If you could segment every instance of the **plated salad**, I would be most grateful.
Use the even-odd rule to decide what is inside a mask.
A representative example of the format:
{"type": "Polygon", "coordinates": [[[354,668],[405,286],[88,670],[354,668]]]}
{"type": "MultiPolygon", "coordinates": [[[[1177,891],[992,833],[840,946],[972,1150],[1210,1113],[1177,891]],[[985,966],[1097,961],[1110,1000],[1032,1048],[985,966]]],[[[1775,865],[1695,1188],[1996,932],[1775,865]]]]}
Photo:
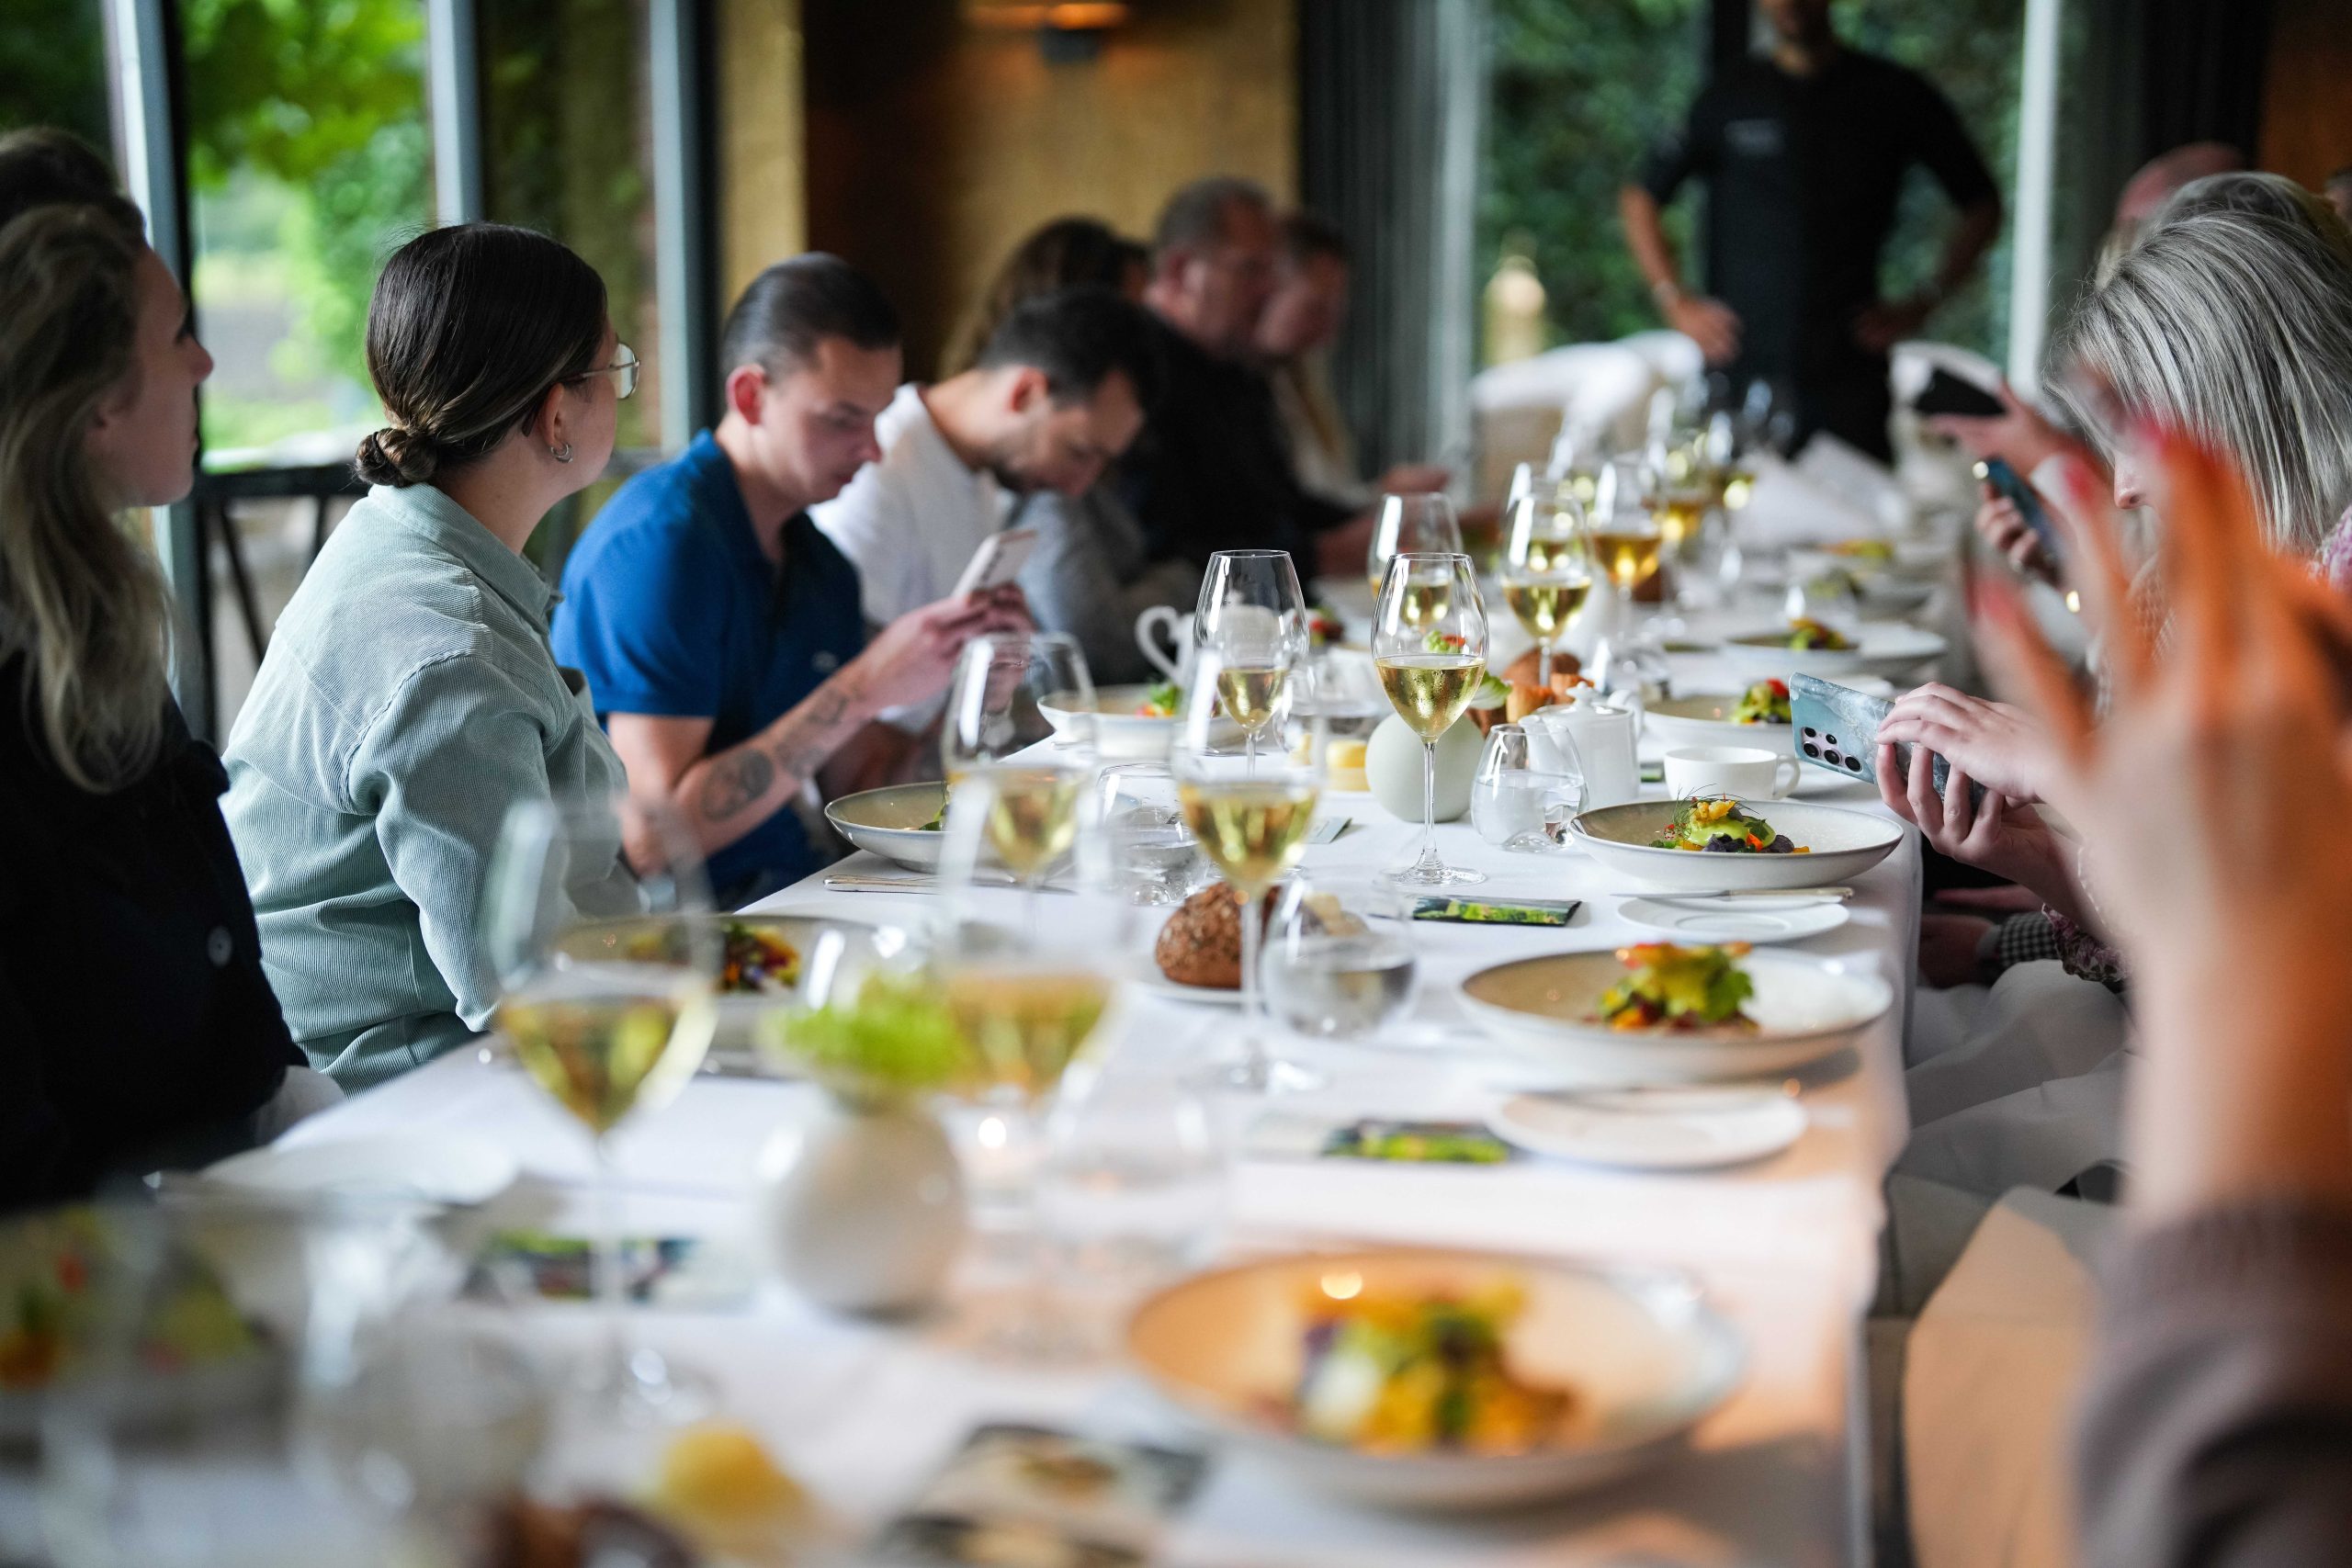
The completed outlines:
{"type": "Polygon", "coordinates": [[[787,992],[797,986],[802,958],[796,947],[775,933],[741,921],[726,921],[722,927],[724,952],[718,988],[724,994],[787,992]]]}
{"type": "Polygon", "coordinates": [[[1159,682],[1148,687],[1145,698],[1133,711],[1133,716],[1171,718],[1177,716],[1182,701],[1182,688],[1173,682],[1159,682]]]}
{"type": "Polygon", "coordinates": [[[1827,624],[1810,617],[1797,617],[1790,622],[1784,646],[1794,651],[1850,651],[1859,646],[1856,642],[1827,624]]]}
{"type": "Polygon", "coordinates": [[[1617,956],[1630,973],[1601,995],[1598,1017],[1613,1030],[1683,1032],[1719,1028],[1753,1029],[1757,1026],[1740,1009],[1753,993],[1753,981],[1736,962],[1751,950],[1747,942],[1688,946],[1664,942],[1636,944],[1619,950],[1617,956]]]}
{"type": "Polygon", "coordinates": [[[1732,722],[1746,725],[1788,725],[1792,722],[1790,688],[1777,678],[1756,682],[1747,687],[1734,708],[1731,716],[1732,722]]]}
{"type": "Polygon", "coordinates": [[[1652,848],[1709,852],[1759,853],[1810,853],[1809,847],[1794,844],[1762,818],[1747,813],[1737,800],[1726,797],[1695,796],[1682,803],[1663,834],[1650,843],[1652,848]]]}
{"type": "Polygon", "coordinates": [[[1368,1452],[1396,1453],[1455,1450],[1489,1455],[1524,1453],[1554,1440],[1579,1404],[1572,1390],[1531,1384],[1513,1374],[1504,1339],[1524,1305],[1523,1287],[1505,1278],[1460,1296],[1355,1294],[1335,1299],[1329,1280],[1306,1302],[1305,1363],[1291,1408],[1283,1413],[1305,1437],[1368,1452]]]}

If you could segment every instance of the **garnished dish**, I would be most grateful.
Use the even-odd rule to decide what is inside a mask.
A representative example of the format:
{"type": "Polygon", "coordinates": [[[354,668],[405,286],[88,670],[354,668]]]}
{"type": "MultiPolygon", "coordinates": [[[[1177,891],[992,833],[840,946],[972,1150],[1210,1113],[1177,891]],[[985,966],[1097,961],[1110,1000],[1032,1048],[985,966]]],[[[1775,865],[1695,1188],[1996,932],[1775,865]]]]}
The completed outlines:
{"type": "Polygon", "coordinates": [[[1798,617],[1790,621],[1784,645],[1792,650],[1813,652],[1840,652],[1853,650],[1860,645],[1827,624],[1809,617],[1798,617]]]}
{"type": "Polygon", "coordinates": [[[1329,1281],[1305,1298],[1305,1361],[1291,1407],[1279,1413],[1307,1438],[1364,1452],[1403,1454],[1451,1450],[1487,1456],[1526,1453],[1554,1441],[1579,1402],[1572,1390],[1532,1384],[1515,1376],[1506,1354],[1505,1337],[1525,1305],[1522,1288],[1505,1279],[1464,1294],[1386,1294],[1363,1289],[1360,1279],[1355,1292],[1336,1297],[1329,1281]]]}
{"type": "MultiPolygon", "coordinates": [[[[28,1218],[0,1235],[0,1396],[44,1391],[90,1352],[90,1337],[102,1325],[108,1303],[99,1299],[102,1277],[113,1267],[109,1237],[99,1216],[86,1210],[74,1209],[28,1218]]],[[[232,1361],[263,1348],[260,1336],[239,1314],[211,1273],[190,1258],[175,1256],[164,1262],[165,1275],[150,1293],[149,1315],[140,1327],[136,1353],[142,1372],[166,1376],[232,1361]]]]}
{"type": "Polygon", "coordinates": [[[1752,683],[1745,690],[1731,714],[1731,722],[1743,725],[1789,725],[1792,722],[1790,688],[1779,679],[1768,679],[1752,683]]]}
{"type": "Polygon", "coordinates": [[[1171,719],[1176,716],[1182,700],[1182,688],[1173,682],[1158,682],[1147,687],[1144,699],[1133,708],[1134,716],[1171,719]]]}
{"type": "Polygon", "coordinates": [[[790,991],[799,984],[801,955],[791,943],[775,932],[741,921],[723,922],[724,954],[718,989],[723,994],[766,994],[790,991]]]}
{"type": "Polygon", "coordinates": [[[1695,796],[1682,804],[1662,835],[1652,840],[1650,847],[1694,852],[1777,854],[1811,852],[1807,847],[1794,844],[1762,818],[1747,813],[1737,800],[1725,797],[1695,796]]]}
{"type": "Polygon", "coordinates": [[[1310,607],[1306,616],[1311,649],[1317,650],[1339,644],[1344,640],[1344,625],[1337,614],[1326,606],[1318,604],[1310,607]]]}
{"type": "Polygon", "coordinates": [[[1894,549],[1891,542],[1878,539],[1858,539],[1831,544],[1822,547],[1826,552],[1853,559],[1884,563],[1894,559],[1894,549]]]}
{"type": "Polygon", "coordinates": [[[1754,993],[1754,982],[1736,962],[1751,951],[1745,942],[1715,945],[1685,946],[1670,943],[1640,943],[1618,950],[1617,958],[1631,972],[1603,993],[1599,1001],[1599,1019],[1612,1030],[1683,1032],[1724,1028],[1754,1030],[1758,1025],[1740,1010],[1754,993]]]}

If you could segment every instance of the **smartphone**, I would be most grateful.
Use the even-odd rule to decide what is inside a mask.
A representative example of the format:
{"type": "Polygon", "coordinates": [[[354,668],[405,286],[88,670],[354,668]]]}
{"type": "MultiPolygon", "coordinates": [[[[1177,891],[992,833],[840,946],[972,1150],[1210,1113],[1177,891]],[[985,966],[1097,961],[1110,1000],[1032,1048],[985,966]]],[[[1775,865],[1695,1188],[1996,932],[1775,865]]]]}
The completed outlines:
{"type": "MultiPolygon", "coordinates": [[[[1848,778],[1875,780],[1879,728],[1892,708],[1893,702],[1799,672],[1790,682],[1793,745],[1800,761],[1848,778]]],[[[1931,780],[1939,793],[1946,787],[1951,768],[1947,758],[1933,754],[1931,780]]],[[[1914,747],[1905,742],[1894,747],[1902,781],[1908,778],[1914,747]]],[[[1984,792],[1983,784],[1971,782],[1971,806],[1981,807],[1984,792]]]]}
{"type": "Polygon", "coordinates": [[[1983,387],[1936,366],[1921,393],[1913,401],[1912,407],[1922,415],[1948,414],[1979,418],[1999,417],[2007,411],[1999,400],[1983,387]]]}
{"type": "Polygon", "coordinates": [[[1036,531],[1033,528],[1012,528],[995,533],[985,538],[970,558],[950,597],[960,598],[998,588],[1014,581],[1035,546],[1036,531]]]}
{"type": "Polygon", "coordinates": [[[1980,480],[2015,506],[2053,559],[2061,555],[2061,546],[2055,525],[2039,494],[2006,460],[1996,457],[1976,462],[1973,472],[1980,480]]]}

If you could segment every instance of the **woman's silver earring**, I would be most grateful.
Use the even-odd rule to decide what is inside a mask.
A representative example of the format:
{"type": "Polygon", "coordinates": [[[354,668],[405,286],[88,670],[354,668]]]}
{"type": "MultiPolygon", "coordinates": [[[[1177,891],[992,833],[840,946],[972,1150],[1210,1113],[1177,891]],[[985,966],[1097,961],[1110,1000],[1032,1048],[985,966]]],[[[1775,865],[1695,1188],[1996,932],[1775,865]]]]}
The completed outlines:
{"type": "Polygon", "coordinates": [[[573,446],[567,441],[560,446],[549,447],[550,454],[558,463],[568,464],[573,460],[573,446]]]}

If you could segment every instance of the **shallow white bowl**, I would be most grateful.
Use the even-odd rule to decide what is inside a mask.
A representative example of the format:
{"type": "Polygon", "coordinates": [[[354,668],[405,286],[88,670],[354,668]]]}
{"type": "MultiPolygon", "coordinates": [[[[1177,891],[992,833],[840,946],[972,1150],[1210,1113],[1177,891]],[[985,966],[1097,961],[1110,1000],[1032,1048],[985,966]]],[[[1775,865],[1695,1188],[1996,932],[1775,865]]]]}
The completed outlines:
{"type": "Polygon", "coordinates": [[[1861,627],[1857,648],[1841,650],[1797,650],[1787,648],[1779,639],[1786,634],[1770,628],[1726,637],[1721,654],[1729,666],[1752,679],[1774,677],[1785,680],[1798,672],[1833,680],[1857,671],[1898,672],[1941,657],[1949,646],[1942,636],[1900,622],[1866,622],[1861,627]]]}
{"type": "Polygon", "coordinates": [[[1839,884],[1862,874],[1886,856],[1902,839],[1904,826],[1882,814],[1790,800],[1741,802],[1747,815],[1759,816],[1781,834],[1812,852],[1804,854],[1716,853],[1651,848],[1651,841],[1666,831],[1680,803],[1670,801],[1642,801],[1586,811],[1569,824],[1574,841],[1611,872],[1667,890],[1780,888],[1839,884]]]}
{"type": "Polygon", "coordinates": [[[1585,1490],[1655,1462],[1736,1389],[1747,1358],[1741,1338],[1684,1276],[1437,1249],[1385,1248],[1360,1252],[1281,1256],[1196,1276],[1150,1297],[1131,1318],[1126,1337],[1128,1354],[1157,1391],[1190,1418],[1244,1454],[1308,1485],[1385,1508],[1464,1509],[1506,1506],[1585,1490]],[[1268,1401],[1285,1402],[1303,1368],[1303,1303],[1319,1290],[1404,1294],[1465,1293],[1504,1275],[1522,1287],[1526,1305],[1508,1333],[1507,1354],[1521,1377],[1577,1391],[1580,1410],[1555,1442],[1521,1455],[1372,1454],[1301,1437],[1268,1413],[1268,1401]]]}
{"type": "Polygon", "coordinates": [[[826,819],[853,844],[912,870],[935,871],[941,856],[944,833],[922,827],[938,816],[945,797],[945,785],[938,782],[888,786],[857,793],[828,802],[825,807],[826,819]]]}
{"type": "MultiPolygon", "coordinates": [[[[1176,718],[1144,715],[1135,711],[1146,702],[1149,688],[1144,684],[1105,686],[1096,690],[1093,709],[1098,749],[1102,756],[1123,760],[1154,759],[1165,755],[1175,733],[1176,718]]],[[[1040,702],[1039,709],[1054,726],[1057,735],[1068,731],[1072,717],[1080,711],[1075,694],[1057,694],[1040,702]]]]}
{"type": "Polygon", "coordinates": [[[1644,726],[1667,749],[1731,745],[1758,747],[1778,752],[1788,746],[1794,730],[1792,724],[1740,724],[1729,718],[1740,701],[1741,694],[1705,693],[1662,698],[1646,705],[1644,726]]]}
{"type": "Polygon", "coordinates": [[[1465,977],[1457,989],[1464,1009],[1484,1032],[1517,1056],[1567,1081],[1643,1086],[1750,1077],[1781,1073],[1841,1050],[1856,1032],[1882,1016],[1893,1003],[1893,990],[1885,979],[1839,962],[1782,952],[1751,952],[1739,961],[1756,987],[1742,1010],[1759,1026],[1750,1031],[1724,1028],[1681,1032],[1615,1031],[1599,1018],[1599,998],[1627,973],[1613,951],[1549,954],[1491,966],[1465,977]]]}

